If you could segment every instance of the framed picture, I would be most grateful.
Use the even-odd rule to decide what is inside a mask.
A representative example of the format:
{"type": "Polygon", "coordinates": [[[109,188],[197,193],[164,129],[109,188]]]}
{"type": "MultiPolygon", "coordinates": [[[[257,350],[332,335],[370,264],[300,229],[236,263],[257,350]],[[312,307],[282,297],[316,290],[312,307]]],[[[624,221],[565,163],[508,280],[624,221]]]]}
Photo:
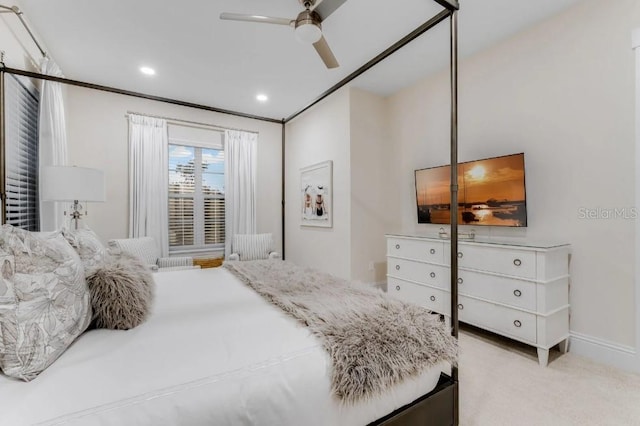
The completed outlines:
{"type": "Polygon", "coordinates": [[[332,185],[332,161],[326,161],[321,163],[308,166],[301,169],[301,222],[302,226],[327,227],[332,227],[332,218],[333,214],[332,197],[333,190],[332,185]]]}

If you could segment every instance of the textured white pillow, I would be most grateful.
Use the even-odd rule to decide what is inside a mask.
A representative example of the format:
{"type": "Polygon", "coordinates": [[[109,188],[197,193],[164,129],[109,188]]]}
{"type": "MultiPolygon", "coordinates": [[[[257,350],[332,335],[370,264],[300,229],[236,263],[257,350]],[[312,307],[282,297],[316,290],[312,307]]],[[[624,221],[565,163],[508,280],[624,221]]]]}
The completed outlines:
{"type": "Polygon", "coordinates": [[[64,228],[62,232],[66,239],[77,252],[82,262],[86,276],[90,275],[97,268],[101,266],[105,263],[107,252],[106,248],[101,242],[95,232],[90,229],[85,227],[77,230],[64,228]]]}
{"type": "Polygon", "coordinates": [[[61,234],[57,233],[47,236],[39,236],[5,224],[0,231],[0,367],[6,375],[28,381],[33,379],[61,355],[67,348],[89,325],[91,318],[90,299],[82,265],[78,255],[61,234]]]}
{"type": "Polygon", "coordinates": [[[272,234],[268,233],[263,234],[240,234],[234,235],[233,242],[233,251],[239,254],[241,261],[264,259],[268,259],[270,251],[273,251],[273,247],[272,234]]]}

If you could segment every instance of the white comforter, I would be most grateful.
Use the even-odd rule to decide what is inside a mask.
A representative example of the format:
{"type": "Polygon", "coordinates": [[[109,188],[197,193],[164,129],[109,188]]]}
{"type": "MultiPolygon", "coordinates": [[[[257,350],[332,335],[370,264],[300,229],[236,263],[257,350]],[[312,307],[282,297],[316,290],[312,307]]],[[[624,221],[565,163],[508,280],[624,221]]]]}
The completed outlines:
{"type": "Polygon", "coordinates": [[[264,300],[223,268],[156,273],[157,288],[154,313],[146,323],[130,331],[95,330],[85,333],[50,367],[32,382],[26,383],[0,375],[0,425],[18,426],[28,424],[125,425],[365,425],[410,402],[434,387],[440,374],[450,367],[441,365],[392,389],[382,397],[346,408],[330,395],[330,360],[317,340],[303,327],[264,300]]]}

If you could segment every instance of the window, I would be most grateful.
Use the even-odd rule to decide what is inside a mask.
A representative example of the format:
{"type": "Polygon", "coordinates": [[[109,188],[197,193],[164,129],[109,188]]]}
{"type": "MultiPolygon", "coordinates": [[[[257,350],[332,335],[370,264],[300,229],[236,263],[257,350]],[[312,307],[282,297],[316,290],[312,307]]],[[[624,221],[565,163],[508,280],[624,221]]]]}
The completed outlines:
{"type": "Polygon", "coordinates": [[[225,240],[225,209],[224,186],[224,150],[218,149],[169,143],[169,245],[171,251],[211,248],[223,248],[225,240]]]}
{"type": "Polygon", "coordinates": [[[4,181],[4,205],[5,223],[31,231],[39,231],[38,172],[38,116],[39,94],[28,79],[19,79],[13,75],[5,74],[4,89],[5,116],[6,124],[5,130],[4,159],[5,170],[4,181]]]}

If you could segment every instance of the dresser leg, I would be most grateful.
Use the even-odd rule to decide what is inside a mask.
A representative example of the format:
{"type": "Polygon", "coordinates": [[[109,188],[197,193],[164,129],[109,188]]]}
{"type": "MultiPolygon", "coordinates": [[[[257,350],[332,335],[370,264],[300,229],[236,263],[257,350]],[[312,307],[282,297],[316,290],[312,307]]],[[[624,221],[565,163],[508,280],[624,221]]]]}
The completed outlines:
{"type": "Polygon", "coordinates": [[[568,352],[568,349],[569,339],[566,339],[559,343],[559,349],[562,354],[563,352],[563,354],[568,352]]]}
{"type": "Polygon", "coordinates": [[[547,349],[537,348],[537,353],[539,361],[540,366],[545,367],[548,365],[549,350],[547,349]]]}

